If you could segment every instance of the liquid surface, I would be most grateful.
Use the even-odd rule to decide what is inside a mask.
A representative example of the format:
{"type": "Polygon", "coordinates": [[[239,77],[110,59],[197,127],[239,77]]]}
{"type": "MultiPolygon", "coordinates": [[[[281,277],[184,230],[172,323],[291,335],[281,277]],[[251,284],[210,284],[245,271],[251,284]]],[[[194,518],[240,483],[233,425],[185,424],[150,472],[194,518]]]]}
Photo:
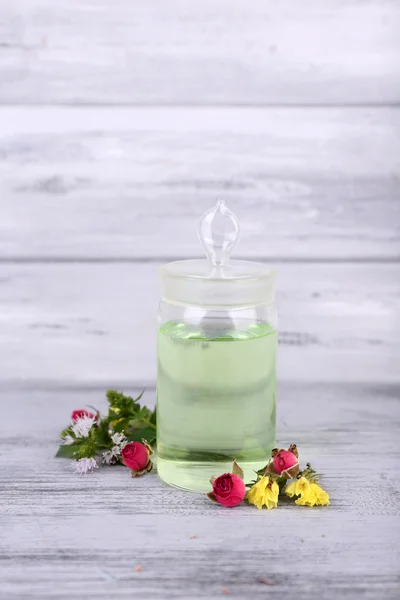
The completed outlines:
{"type": "Polygon", "coordinates": [[[253,479],[254,471],[265,465],[269,459],[271,450],[276,446],[275,433],[276,398],[276,366],[277,332],[265,323],[251,325],[244,331],[225,332],[215,338],[211,328],[200,330],[182,323],[170,322],[162,326],[158,333],[157,416],[157,466],[160,477],[170,485],[201,492],[210,491],[209,477],[231,471],[233,457],[244,470],[247,482],[253,479]]]}

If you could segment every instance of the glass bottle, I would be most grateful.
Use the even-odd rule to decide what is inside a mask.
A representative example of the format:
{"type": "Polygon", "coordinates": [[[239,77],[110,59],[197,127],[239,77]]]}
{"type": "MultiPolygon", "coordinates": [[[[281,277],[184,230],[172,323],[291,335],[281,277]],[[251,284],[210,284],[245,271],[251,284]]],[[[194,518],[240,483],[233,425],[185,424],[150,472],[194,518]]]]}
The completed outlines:
{"type": "Polygon", "coordinates": [[[220,200],[215,207],[203,215],[199,225],[199,236],[207,255],[207,259],[182,260],[163,265],[160,270],[162,294],[158,319],[157,354],[157,466],[159,475],[167,484],[202,493],[210,490],[209,478],[230,471],[235,457],[245,473],[246,481],[254,480],[254,472],[266,464],[275,445],[277,325],[277,318],[274,303],[274,286],[275,272],[265,264],[241,260],[230,260],[230,254],[239,237],[239,226],[236,217],[220,200]]]}

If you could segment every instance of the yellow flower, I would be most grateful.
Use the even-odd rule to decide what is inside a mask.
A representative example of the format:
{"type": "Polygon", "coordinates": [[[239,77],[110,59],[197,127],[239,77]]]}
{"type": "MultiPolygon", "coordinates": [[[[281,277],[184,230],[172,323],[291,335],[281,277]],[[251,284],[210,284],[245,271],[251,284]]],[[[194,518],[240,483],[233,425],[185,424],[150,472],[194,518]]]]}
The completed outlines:
{"type": "Polygon", "coordinates": [[[293,481],[287,485],[285,492],[289,497],[298,496],[295,502],[297,505],[306,506],[325,505],[329,505],[329,494],[321,488],[318,484],[311,482],[305,477],[301,477],[300,479],[293,481]]]}
{"type": "Polygon", "coordinates": [[[311,486],[315,495],[317,499],[316,505],[317,504],[318,505],[325,506],[330,504],[329,497],[328,493],[324,490],[317,484],[312,482],[311,486]]]}
{"type": "Polygon", "coordinates": [[[310,484],[309,480],[302,476],[301,478],[294,480],[287,485],[285,489],[285,494],[290,497],[297,496],[301,495],[303,492],[307,490],[310,484]]]}
{"type": "Polygon", "coordinates": [[[317,498],[313,489],[312,488],[310,483],[309,486],[303,490],[302,494],[297,498],[295,502],[297,505],[304,506],[313,506],[317,504],[317,498]]]}
{"type": "Polygon", "coordinates": [[[260,509],[265,505],[269,509],[277,507],[279,491],[279,486],[273,479],[268,476],[260,478],[258,482],[253,485],[247,495],[248,502],[255,505],[260,509]]]}

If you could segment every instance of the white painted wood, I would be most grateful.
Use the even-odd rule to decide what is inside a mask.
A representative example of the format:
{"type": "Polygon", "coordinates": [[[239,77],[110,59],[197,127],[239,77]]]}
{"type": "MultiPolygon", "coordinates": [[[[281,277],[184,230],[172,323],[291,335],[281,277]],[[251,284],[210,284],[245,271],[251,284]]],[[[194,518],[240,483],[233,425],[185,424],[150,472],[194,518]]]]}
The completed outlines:
{"type": "Polygon", "coordinates": [[[59,103],[232,104],[250,104],[393,103],[399,101],[400,85],[398,66],[400,43],[397,33],[400,6],[396,0],[303,0],[281,0],[267,3],[262,0],[204,0],[198,3],[175,0],[85,0],[70,0],[66,3],[52,0],[3,0],[0,5],[0,102],[11,104],[59,103]]]}
{"type": "MultiPolygon", "coordinates": [[[[1,387],[0,452],[0,589],[2,597],[13,599],[51,600],[113,598],[187,599],[236,598],[316,598],[327,600],[365,598],[369,600],[398,599],[400,493],[398,452],[399,402],[398,386],[281,383],[278,416],[278,440],[283,446],[295,440],[299,444],[301,461],[310,460],[324,475],[322,482],[331,495],[331,507],[312,509],[282,505],[275,511],[261,511],[246,505],[226,510],[201,497],[162,486],[155,472],[140,479],[131,479],[125,467],[104,468],[87,477],[73,476],[70,461],[54,458],[58,432],[65,424],[72,409],[88,404],[106,408],[102,390],[10,392],[1,387]]],[[[151,403],[151,392],[144,397],[151,403]]]]}
{"type": "Polygon", "coordinates": [[[0,112],[0,260],[77,259],[119,259],[159,257],[183,258],[200,255],[202,251],[196,233],[199,216],[219,198],[223,198],[238,215],[242,228],[242,239],[236,250],[237,256],[276,259],[345,260],[396,259],[400,256],[399,221],[400,167],[400,111],[393,109],[102,109],[34,109],[2,108],[0,112]]]}
{"type": "Polygon", "coordinates": [[[181,2],[177,0],[70,0],[66,3],[43,0],[0,1],[0,411],[0,596],[12,600],[115,599],[264,598],[392,600],[399,597],[400,475],[398,455],[400,334],[398,261],[399,253],[400,110],[394,108],[320,108],[324,105],[398,104],[400,92],[398,23],[400,6],[395,0],[310,0],[181,2]],[[242,221],[242,239],[237,256],[277,260],[280,321],[278,443],[298,442],[303,457],[322,471],[333,505],[317,510],[288,507],[261,513],[248,506],[226,511],[203,498],[162,486],[156,474],[134,481],[123,468],[104,469],[85,479],[73,475],[69,461],[54,460],[58,434],[73,409],[90,404],[105,408],[104,389],[116,386],[128,392],[146,386],[146,403],[155,404],[155,317],[159,293],[156,269],[161,259],[202,255],[195,233],[198,219],[218,196],[226,200],[242,221]],[[76,104],[119,104],[119,108],[77,108],[76,104]],[[47,104],[33,109],[6,104],[47,104]]]}
{"type": "MultiPolygon", "coordinates": [[[[104,385],[143,383],[155,384],[155,340],[157,307],[159,299],[158,263],[141,264],[76,264],[2,265],[0,284],[0,379],[11,385],[33,386],[53,383],[91,385],[100,383],[104,385]]],[[[284,380],[323,381],[399,381],[400,330],[399,311],[400,285],[397,265],[383,264],[284,264],[279,265],[277,304],[280,315],[280,342],[279,375],[284,380]]]]}

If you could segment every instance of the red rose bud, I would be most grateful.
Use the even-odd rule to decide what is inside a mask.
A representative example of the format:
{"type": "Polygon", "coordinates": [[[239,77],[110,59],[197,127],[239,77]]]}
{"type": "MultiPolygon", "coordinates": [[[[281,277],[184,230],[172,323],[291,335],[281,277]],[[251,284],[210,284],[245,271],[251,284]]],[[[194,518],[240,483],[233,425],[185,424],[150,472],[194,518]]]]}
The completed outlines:
{"type": "Polygon", "coordinates": [[[288,479],[292,478],[296,476],[299,470],[298,458],[295,454],[290,451],[286,450],[281,450],[273,457],[273,465],[275,472],[279,475],[288,479]]]}
{"type": "Polygon", "coordinates": [[[77,409],[72,412],[71,417],[72,421],[76,421],[81,418],[85,417],[94,418],[95,416],[96,415],[90,412],[85,409],[77,409]]]}
{"type": "Polygon", "coordinates": [[[236,506],[242,502],[246,493],[246,488],[244,482],[238,475],[227,473],[215,479],[213,483],[213,492],[209,494],[210,499],[214,500],[226,507],[232,507],[236,506]]]}
{"type": "Polygon", "coordinates": [[[146,472],[152,471],[152,463],[150,459],[151,451],[150,446],[137,442],[131,442],[122,447],[121,453],[122,461],[131,471],[132,476],[140,475],[146,472]]]}

